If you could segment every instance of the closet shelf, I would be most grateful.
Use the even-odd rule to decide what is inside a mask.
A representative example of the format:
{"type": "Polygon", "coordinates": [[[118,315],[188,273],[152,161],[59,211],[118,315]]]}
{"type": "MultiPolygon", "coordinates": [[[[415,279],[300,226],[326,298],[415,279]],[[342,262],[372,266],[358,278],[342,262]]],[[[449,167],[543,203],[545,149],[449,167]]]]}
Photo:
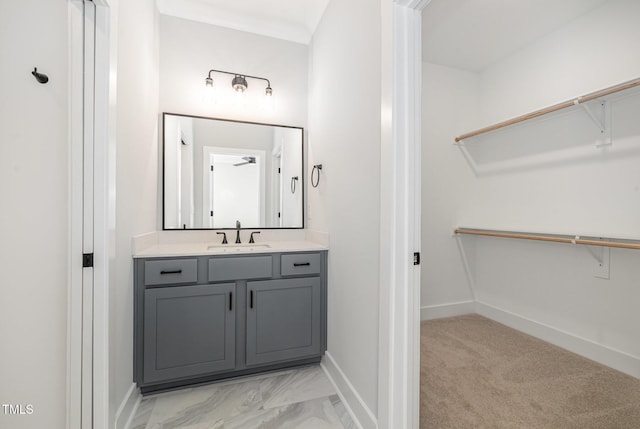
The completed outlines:
{"type": "MultiPolygon", "coordinates": [[[[458,143],[463,140],[476,136],[487,133],[538,117],[564,109],[578,105],[582,105],[586,108],[583,104],[606,96],[640,86],[640,78],[639,78],[610,87],[569,100],[517,117],[495,124],[455,137],[455,142],[458,143]]],[[[589,110],[584,109],[593,117],[589,110]]]]}
{"type": "Polygon", "coordinates": [[[611,240],[624,240],[612,238],[608,240],[588,239],[581,238],[580,236],[562,235],[549,235],[521,232],[512,232],[492,230],[463,228],[458,228],[453,231],[457,234],[475,235],[505,238],[533,240],[572,244],[577,244],[593,246],[610,247],[640,250],[640,243],[638,240],[618,241],[611,240]]]}

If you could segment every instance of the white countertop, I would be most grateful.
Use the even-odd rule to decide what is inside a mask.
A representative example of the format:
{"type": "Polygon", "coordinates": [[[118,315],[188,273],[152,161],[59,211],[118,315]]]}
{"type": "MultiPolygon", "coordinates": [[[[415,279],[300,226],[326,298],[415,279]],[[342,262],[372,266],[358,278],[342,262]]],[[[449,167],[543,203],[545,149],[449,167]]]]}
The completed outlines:
{"type": "Polygon", "coordinates": [[[328,250],[328,247],[320,244],[309,241],[271,241],[252,244],[243,243],[239,245],[232,243],[225,245],[209,242],[173,243],[156,244],[137,252],[132,256],[136,258],[163,257],[195,256],[208,255],[259,254],[285,252],[315,251],[328,250]]]}
{"type": "Polygon", "coordinates": [[[134,258],[169,257],[210,255],[249,254],[263,254],[285,252],[320,251],[329,249],[329,238],[327,233],[306,229],[298,229],[294,230],[263,230],[261,234],[255,236],[256,243],[248,244],[248,235],[250,231],[241,231],[242,244],[234,244],[236,230],[227,230],[228,244],[222,245],[220,236],[217,230],[205,231],[156,231],[132,237],[132,254],[134,258]]]}

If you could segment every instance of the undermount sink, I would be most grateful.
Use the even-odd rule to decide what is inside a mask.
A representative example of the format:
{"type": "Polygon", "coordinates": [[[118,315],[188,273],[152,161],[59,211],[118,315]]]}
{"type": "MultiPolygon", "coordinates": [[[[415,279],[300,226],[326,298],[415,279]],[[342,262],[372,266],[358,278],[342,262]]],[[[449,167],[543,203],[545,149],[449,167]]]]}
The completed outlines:
{"type": "Polygon", "coordinates": [[[238,244],[234,245],[226,244],[221,244],[217,245],[209,245],[207,249],[209,251],[213,251],[219,253],[227,253],[248,252],[252,252],[264,250],[271,247],[270,245],[266,244],[244,244],[246,245],[238,244]]]}

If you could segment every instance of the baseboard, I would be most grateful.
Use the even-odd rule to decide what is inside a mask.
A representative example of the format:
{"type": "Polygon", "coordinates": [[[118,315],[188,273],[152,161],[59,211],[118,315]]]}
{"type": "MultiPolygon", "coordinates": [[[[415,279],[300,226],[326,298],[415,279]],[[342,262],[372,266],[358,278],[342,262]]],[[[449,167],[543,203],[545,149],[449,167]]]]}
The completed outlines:
{"type": "Polygon", "coordinates": [[[115,419],[115,429],[128,429],[132,422],[142,398],[135,384],[132,383],[116,412],[115,419]]]}
{"type": "Polygon", "coordinates": [[[636,378],[640,378],[640,359],[631,355],[574,335],[545,324],[540,323],[476,300],[476,313],[515,329],[575,353],[636,378]]]}
{"type": "Polygon", "coordinates": [[[420,312],[420,316],[421,320],[429,320],[441,318],[458,316],[462,315],[475,313],[475,301],[465,301],[439,305],[421,307],[420,312]]]}
{"type": "Polygon", "coordinates": [[[330,353],[326,352],[322,361],[321,366],[324,371],[333,385],[358,429],[377,429],[377,419],[362,399],[352,384],[334,360],[330,353]]]}

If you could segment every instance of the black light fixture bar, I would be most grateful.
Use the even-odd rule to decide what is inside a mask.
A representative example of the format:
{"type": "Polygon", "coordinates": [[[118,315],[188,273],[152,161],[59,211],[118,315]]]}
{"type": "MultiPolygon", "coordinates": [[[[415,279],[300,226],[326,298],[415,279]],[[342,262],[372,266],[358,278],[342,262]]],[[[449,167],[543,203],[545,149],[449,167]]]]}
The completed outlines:
{"type": "Polygon", "coordinates": [[[235,89],[237,83],[240,87],[244,86],[244,89],[240,90],[243,92],[248,86],[246,80],[246,78],[262,80],[267,82],[267,86],[265,90],[265,95],[272,96],[272,90],[271,85],[269,79],[261,77],[246,75],[246,74],[231,72],[221,70],[211,69],[208,73],[206,80],[207,85],[213,85],[212,73],[221,73],[230,75],[234,76],[232,83],[235,89]]]}

